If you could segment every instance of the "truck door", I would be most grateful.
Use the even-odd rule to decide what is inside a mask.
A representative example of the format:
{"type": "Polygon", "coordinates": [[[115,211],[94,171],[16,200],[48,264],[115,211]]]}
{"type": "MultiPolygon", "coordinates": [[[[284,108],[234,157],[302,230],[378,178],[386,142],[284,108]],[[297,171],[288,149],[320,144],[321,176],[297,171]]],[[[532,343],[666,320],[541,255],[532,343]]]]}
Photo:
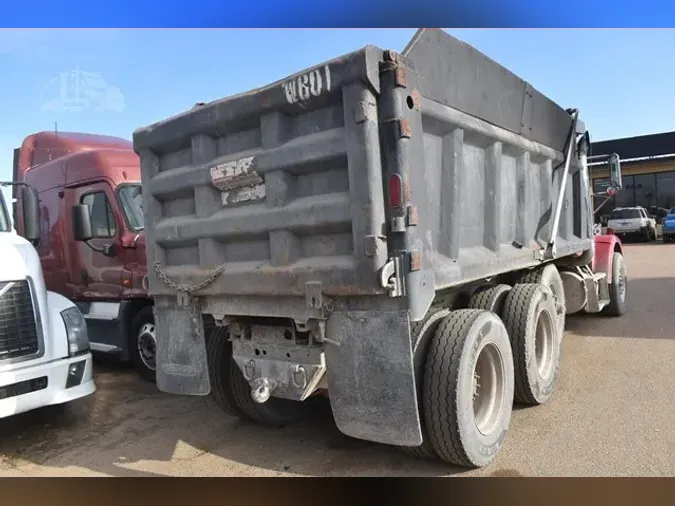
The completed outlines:
{"type": "Polygon", "coordinates": [[[114,300],[119,298],[122,289],[121,280],[123,265],[123,252],[121,246],[122,224],[117,220],[116,203],[111,186],[104,182],[98,182],[74,189],[74,203],[85,204],[89,205],[92,226],[93,238],[89,243],[98,249],[106,247],[110,249],[109,255],[93,249],[85,243],[80,242],[76,243],[75,248],[79,255],[79,274],[82,287],[81,294],[85,300],[114,300]]]}

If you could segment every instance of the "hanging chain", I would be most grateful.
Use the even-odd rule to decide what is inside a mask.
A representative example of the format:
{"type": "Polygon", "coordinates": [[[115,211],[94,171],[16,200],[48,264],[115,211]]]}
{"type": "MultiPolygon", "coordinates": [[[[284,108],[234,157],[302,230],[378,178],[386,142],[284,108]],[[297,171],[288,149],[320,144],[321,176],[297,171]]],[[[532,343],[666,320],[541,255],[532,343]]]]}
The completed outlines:
{"type": "Polygon", "coordinates": [[[161,268],[159,261],[155,261],[154,265],[154,269],[160,279],[168,286],[176,291],[191,294],[203,289],[217,279],[220,274],[225,270],[227,264],[223,264],[212,271],[205,279],[198,283],[191,285],[182,285],[175,282],[168,278],[161,268]]]}

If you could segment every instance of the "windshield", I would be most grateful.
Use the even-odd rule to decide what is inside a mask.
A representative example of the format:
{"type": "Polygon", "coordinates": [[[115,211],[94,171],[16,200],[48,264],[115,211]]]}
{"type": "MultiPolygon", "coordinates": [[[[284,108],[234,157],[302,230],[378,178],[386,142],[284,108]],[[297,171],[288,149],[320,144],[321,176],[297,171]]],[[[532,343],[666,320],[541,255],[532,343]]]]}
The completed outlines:
{"type": "Polygon", "coordinates": [[[641,216],[638,209],[618,209],[611,212],[610,219],[612,220],[633,219],[640,218],[641,216]]]}
{"type": "Polygon", "coordinates": [[[142,230],[144,227],[144,219],[142,203],[142,187],[138,184],[129,184],[120,188],[119,193],[119,197],[126,217],[129,225],[134,230],[142,230]]]}
{"type": "Polygon", "coordinates": [[[9,218],[7,209],[2,190],[0,188],[0,232],[9,232],[11,229],[11,224],[9,218]]]}
{"type": "Polygon", "coordinates": [[[675,215],[675,208],[671,208],[668,212],[669,215],[675,215]]]}

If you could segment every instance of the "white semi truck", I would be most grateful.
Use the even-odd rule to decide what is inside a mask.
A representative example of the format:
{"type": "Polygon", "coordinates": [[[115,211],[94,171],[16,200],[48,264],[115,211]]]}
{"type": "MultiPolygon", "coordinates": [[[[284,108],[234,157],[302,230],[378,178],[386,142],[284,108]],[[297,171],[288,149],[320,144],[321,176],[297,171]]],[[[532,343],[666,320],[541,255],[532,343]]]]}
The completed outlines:
{"type": "Polygon", "coordinates": [[[92,373],[92,357],[90,353],[86,323],[79,309],[70,301],[61,295],[47,291],[39,258],[35,247],[40,241],[40,213],[38,193],[33,189],[23,186],[22,191],[22,209],[26,231],[25,238],[13,233],[7,206],[0,191],[0,418],[51,405],[61,405],[93,393],[96,389],[92,373]]]}

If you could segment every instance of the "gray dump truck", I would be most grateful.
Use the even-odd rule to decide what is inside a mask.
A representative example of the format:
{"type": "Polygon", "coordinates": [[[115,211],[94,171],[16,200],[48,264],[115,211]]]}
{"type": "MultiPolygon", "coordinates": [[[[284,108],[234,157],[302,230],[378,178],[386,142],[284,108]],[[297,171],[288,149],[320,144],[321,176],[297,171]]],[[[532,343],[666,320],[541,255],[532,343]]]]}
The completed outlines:
{"type": "MultiPolygon", "coordinates": [[[[513,402],[535,406],[549,401],[556,383],[566,314],[585,312],[620,316],[626,309],[626,272],[620,240],[611,235],[594,235],[588,170],[590,138],[577,110],[563,109],[496,62],[441,30],[419,30],[401,54],[369,46],[250,92],[205,104],[134,132],[134,146],[141,159],[149,274],[158,334],[157,383],[162,392],[212,396],[223,412],[277,426],[305,417],[318,396],[328,396],[337,427],[348,436],[396,446],[413,455],[470,467],[485,466],[496,456],[510,425],[513,402]]],[[[619,159],[608,156],[613,190],[622,187],[619,159]]]]}

